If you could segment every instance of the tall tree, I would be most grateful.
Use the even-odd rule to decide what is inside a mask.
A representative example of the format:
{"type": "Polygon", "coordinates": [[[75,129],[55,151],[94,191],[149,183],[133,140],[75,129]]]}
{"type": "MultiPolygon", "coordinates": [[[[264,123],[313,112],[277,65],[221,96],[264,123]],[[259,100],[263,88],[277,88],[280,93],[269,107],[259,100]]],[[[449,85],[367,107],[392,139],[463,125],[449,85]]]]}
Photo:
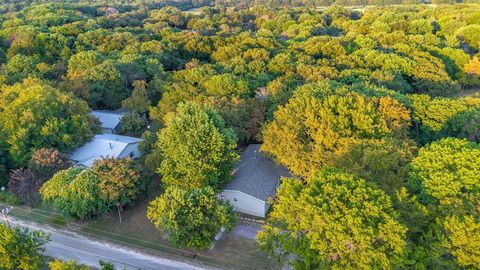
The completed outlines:
{"type": "MultiPolygon", "coordinates": [[[[480,268],[480,247],[478,243],[478,236],[480,229],[480,145],[463,139],[447,138],[429,144],[420,150],[418,155],[411,163],[410,188],[417,193],[422,203],[432,208],[434,220],[430,226],[435,228],[432,242],[438,245],[436,253],[428,256],[442,258],[452,256],[461,267],[470,268],[480,268]]],[[[424,249],[428,251],[433,245],[431,244],[424,249]]]]}
{"type": "Polygon", "coordinates": [[[288,261],[296,269],[391,269],[402,265],[406,251],[406,228],[398,222],[390,199],[385,193],[355,176],[332,170],[326,170],[313,175],[303,183],[296,179],[285,179],[277,194],[276,202],[264,228],[257,236],[261,248],[282,260],[288,261]]]}
{"type": "Polygon", "coordinates": [[[35,270],[39,269],[45,259],[43,255],[44,249],[45,251],[44,245],[49,241],[49,237],[42,232],[38,231],[30,231],[21,227],[9,228],[5,223],[0,223],[0,268],[7,270],[35,270]]]}
{"type": "Polygon", "coordinates": [[[98,185],[101,198],[114,204],[118,204],[122,206],[133,201],[139,193],[143,189],[142,185],[144,182],[137,171],[135,162],[130,158],[118,159],[106,157],[93,163],[92,171],[99,179],[98,185]]]}
{"type": "Polygon", "coordinates": [[[134,87],[131,96],[127,98],[122,101],[122,107],[131,111],[131,112],[138,113],[143,113],[147,111],[149,106],[150,106],[150,102],[146,88],[146,84],[145,81],[134,81],[133,85],[134,87]]]}
{"type": "Polygon", "coordinates": [[[160,151],[163,158],[158,172],[163,176],[162,181],[168,185],[172,185],[184,188],[196,188],[210,186],[215,189],[220,187],[224,183],[229,180],[231,170],[239,155],[235,152],[236,142],[236,137],[234,132],[231,128],[227,128],[223,119],[218,113],[210,108],[190,103],[179,105],[176,113],[170,116],[166,123],[166,127],[159,131],[157,149],[154,151],[160,151]]]}
{"type": "Polygon", "coordinates": [[[204,249],[211,245],[214,235],[223,227],[227,230],[232,229],[235,223],[236,215],[232,206],[218,199],[213,189],[209,187],[199,189],[183,190],[177,187],[169,187],[164,193],[151,202],[147,212],[147,217],[158,228],[167,234],[169,239],[175,246],[192,248],[197,249],[204,249]]]}
{"type": "Polygon", "coordinates": [[[48,203],[52,203],[54,207],[69,216],[82,219],[90,218],[94,215],[102,214],[108,211],[111,205],[108,201],[104,200],[100,195],[100,190],[98,185],[99,181],[98,177],[89,169],[71,168],[66,170],[60,171],[53,176],[50,180],[44,183],[40,190],[40,194],[43,200],[48,203]]]}
{"type": "Polygon", "coordinates": [[[84,143],[92,138],[93,121],[86,103],[68,94],[63,93],[38,80],[28,79],[12,86],[4,86],[0,92],[0,141],[7,145],[8,155],[16,166],[26,165],[34,151],[43,147],[54,147],[61,151],[70,150],[84,143]]]}
{"type": "Polygon", "coordinates": [[[325,83],[311,88],[298,89],[295,97],[291,98],[287,104],[277,110],[273,121],[264,127],[262,149],[266,152],[273,155],[277,161],[286,166],[294,173],[298,175],[307,176],[318,169],[331,159],[333,154],[352,143],[373,139],[392,138],[402,139],[406,137],[410,118],[408,110],[398,101],[389,97],[370,97],[354,92],[343,94],[339,92],[343,88],[336,88],[330,84],[325,83]]]}

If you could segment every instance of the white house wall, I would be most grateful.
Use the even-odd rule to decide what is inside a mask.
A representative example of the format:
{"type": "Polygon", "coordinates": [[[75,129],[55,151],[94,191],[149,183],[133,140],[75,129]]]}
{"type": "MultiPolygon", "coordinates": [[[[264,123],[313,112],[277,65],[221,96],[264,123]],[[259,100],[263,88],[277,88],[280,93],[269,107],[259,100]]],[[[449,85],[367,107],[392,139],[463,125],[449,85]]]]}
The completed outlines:
{"type": "Polygon", "coordinates": [[[229,201],[235,209],[236,211],[247,214],[260,217],[265,217],[267,208],[267,206],[265,202],[254,197],[239,191],[233,190],[224,190],[220,195],[221,198],[226,201],[229,201]],[[235,200],[236,197],[236,202],[235,200]]]}

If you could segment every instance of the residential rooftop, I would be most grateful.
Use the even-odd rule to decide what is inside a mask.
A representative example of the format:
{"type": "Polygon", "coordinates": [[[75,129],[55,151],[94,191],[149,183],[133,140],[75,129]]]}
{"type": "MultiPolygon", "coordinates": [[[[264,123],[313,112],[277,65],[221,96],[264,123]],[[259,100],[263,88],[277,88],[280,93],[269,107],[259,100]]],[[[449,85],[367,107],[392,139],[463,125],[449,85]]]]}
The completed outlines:
{"type": "Polygon", "coordinates": [[[232,181],[225,186],[223,190],[237,190],[252,196],[263,201],[267,201],[268,198],[274,196],[280,179],[282,177],[292,177],[288,169],[284,167],[277,165],[260,151],[260,144],[250,144],[242,154],[234,170],[234,175],[232,181]]]}
{"type": "Polygon", "coordinates": [[[99,119],[101,123],[101,127],[107,129],[114,129],[117,127],[121,120],[125,115],[125,113],[117,112],[113,111],[93,110],[92,109],[91,114],[91,115],[99,119]]]}
{"type": "Polygon", "coordinates": [[[137,143],[141,141],[141,139],[132,137],[118,135],[112,134],[96,134],[92,140],[76,150],[70,155],[70,159],[82,165],[87,167],[91,167],[94,161],[102,158],[103,157],[111,157],[118,158],[128,145],[133,143],[137,143]]]}

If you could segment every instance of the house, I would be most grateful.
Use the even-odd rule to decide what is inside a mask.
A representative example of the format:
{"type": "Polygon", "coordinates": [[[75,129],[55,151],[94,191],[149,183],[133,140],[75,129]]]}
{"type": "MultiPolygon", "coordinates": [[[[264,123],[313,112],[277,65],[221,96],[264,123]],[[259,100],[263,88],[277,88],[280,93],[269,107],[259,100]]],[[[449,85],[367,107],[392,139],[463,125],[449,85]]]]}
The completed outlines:
{"type": "Polygon", "coordinates": [[[102,133],[110,133],[115,134],[119,132],[120,130],[120,123],[122,119],[125,115],[125,113],[116,112],[112,111],[107,111],[91,110],[91,115],[99,119],[101,123],[102,133]]]}
{"type": "Polygon", "coordinates": [[[275,196],[277,188],[279,187],[281,177],[292,177],[287,169],[277,165],[260,151],[260,144],[250,144],[242,154],[241,157],[234,170],[233,180],[225,186],[220,196],[221,200],[229,201],[237,211],[243,213],[259,217],[265,217],[269,208],[268,199],[275,196]]]}
{"type": "Polygon", "coordinates": [[[70,159],[79,165],[87,167],[92,167],[94,161],[105,157],[122,158],[129,157],[136,158],[140,156],[140,152],[138,148],[138,143],[141,139],[131,137],[112,134],[97,134],[92,140],[76,150],[70,155],[70,159]]]}

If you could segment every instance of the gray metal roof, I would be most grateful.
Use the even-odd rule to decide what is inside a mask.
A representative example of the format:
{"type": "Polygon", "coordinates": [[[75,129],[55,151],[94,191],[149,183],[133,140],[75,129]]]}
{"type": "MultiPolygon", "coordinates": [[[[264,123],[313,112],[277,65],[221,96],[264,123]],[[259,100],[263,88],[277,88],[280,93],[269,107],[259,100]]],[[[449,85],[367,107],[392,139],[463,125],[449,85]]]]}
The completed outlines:
{"type": "Polygon", "coordinates": [[[242,154],[240,159],[234,171],[234,176],[231,182],[224,187],[224,190],[237,190],[252,196],[265,202],[269,197],[273,197],[275,194],[279,179],[282,177],[292,177],[288,170],[284,167],[276,165],[273,161],[260,152],[260,144],[250,144],[242,154]]]}
{"type": "Polygon", "coordinates": [[[102,158],[103,157],[109,157],[118,158],[123,151],[128,145],[133,143],[137,143],[141,141],[141,139],[130,137],[112,134],[99,134],[94,136],[92,140],[81,147],[77,149],[70,155],[70,159],[82,165],[87,167],[91,167],[94,161],[102,158]]]}
{"type": "Polygon", "coordinates": [[[101,127],[103,128],[110,129],[114,129],[117,127],[121,120],[125,115],[125,113],[121,113],[112,111],[99,111],[91,110],[91,115],[99,119],[101,123],[101,127]]]}

